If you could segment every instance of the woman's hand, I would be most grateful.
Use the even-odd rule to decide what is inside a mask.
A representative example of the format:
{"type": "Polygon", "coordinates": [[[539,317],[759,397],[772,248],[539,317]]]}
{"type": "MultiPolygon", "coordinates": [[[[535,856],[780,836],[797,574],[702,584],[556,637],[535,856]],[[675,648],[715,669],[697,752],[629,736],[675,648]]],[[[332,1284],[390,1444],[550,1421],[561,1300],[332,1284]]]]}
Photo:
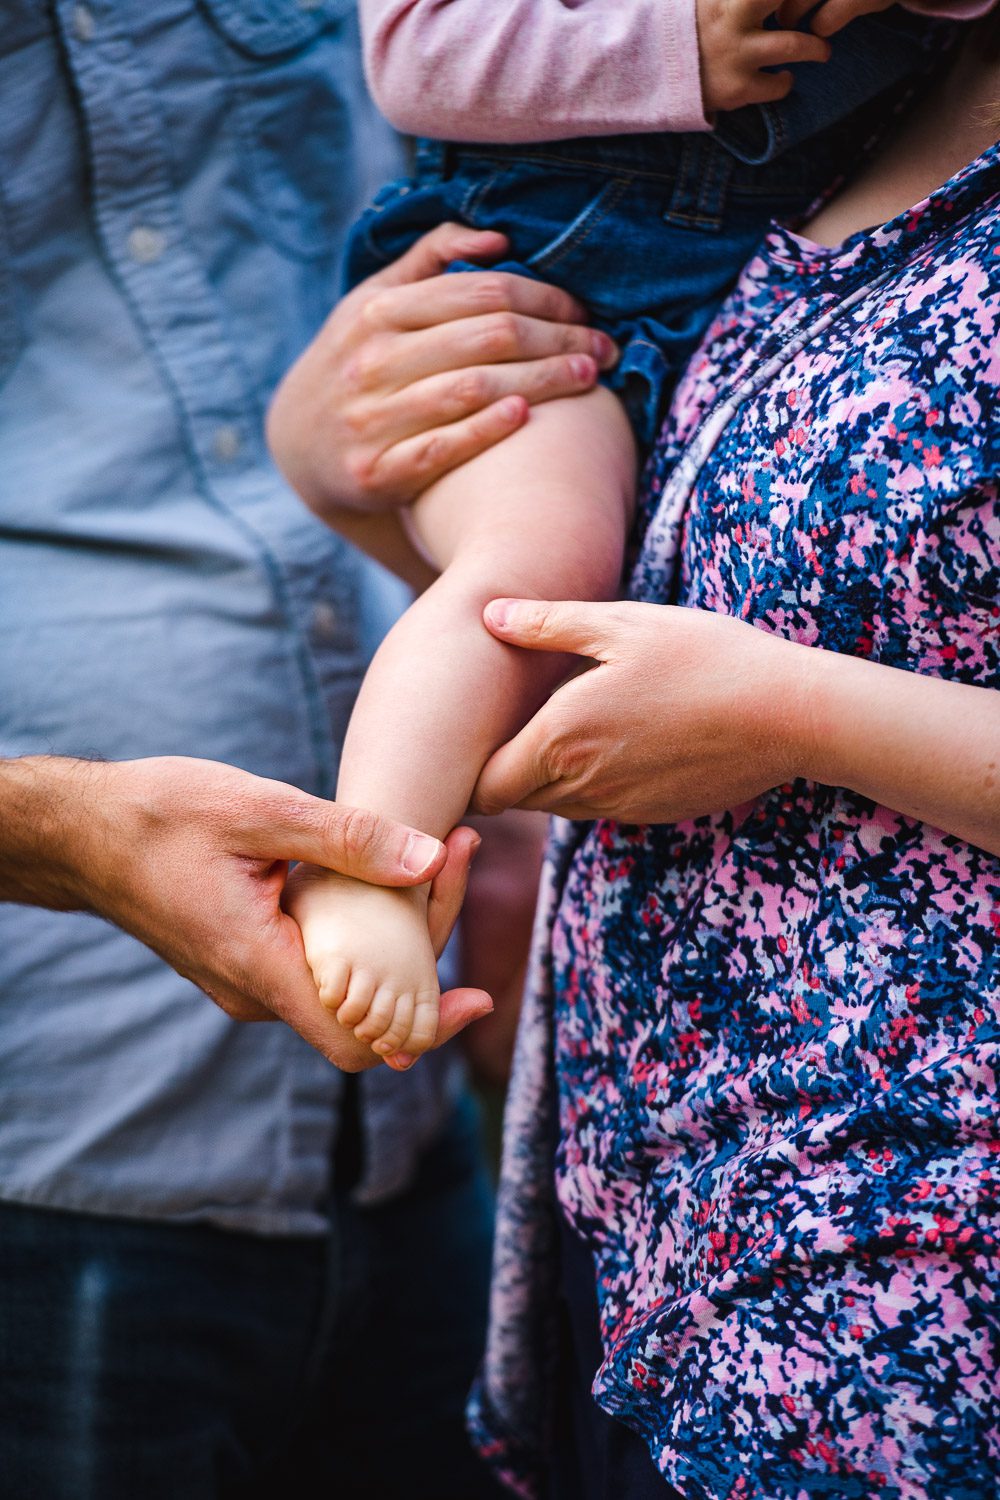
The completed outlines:
{"type": "Polygon", "coordinates": [[[607,817],[624,822],[676,821],[737,806],[774,786],[799,777],[851,791],[1000,856],[1000,692],[788,641],[731,617],[694,609],[634,603],[553,603],[497,599],[483,613],[491,633],[514,646],[590,657],[598,665],[565,683],[515,738],[492,756],[482,771],[473,800],[477,811],[496,812],[514,804],[577,818],[607,817]]]}
{"type": "Polygon", "coordinates": [[[565,683],[516,737],[493,755],[480,776],[473,802],[478,811],[494,812],[514,804],[576,818],[608,817],[623,822],[671,822],[737,805],[795,774],[798,755],[792,730],[797,721],[799,686],[813,652],[731,618],[699,610],[637,603],[551,603],[499,600],[488,605],[484,618],[494,636],[523,648],[570,653],[595,660],[598,665],[565,683]]]}
{"type": "Polygon", "coordinates": [[[409,503],[433,481],[502,439],[525,422],[531,404],[586,391],[616,358],[615,344],[604,334],[586,326],[586,310],[565,292],[544,283],[502,272],[441,274],[454,259],[489,261],[503,254],[507,242],[502,235],[446,223],[417,242],[404,256],[354,289],[339,304],[278,388],[268,414],[267,437],[277,464],[308,505],[322,517],[342,508],[380,512],[409,503]]]}

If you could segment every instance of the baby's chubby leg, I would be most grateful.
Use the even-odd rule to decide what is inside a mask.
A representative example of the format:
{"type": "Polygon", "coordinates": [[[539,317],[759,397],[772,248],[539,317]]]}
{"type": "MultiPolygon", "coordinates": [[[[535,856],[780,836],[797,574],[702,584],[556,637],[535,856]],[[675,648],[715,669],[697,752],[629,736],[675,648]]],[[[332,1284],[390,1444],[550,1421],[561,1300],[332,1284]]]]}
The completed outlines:
{"type": "MultiPolygon", "coordinates": [[[[601,389],[536,407],[524,428],[427,489],[410,510],[409,521],[419,545],[442,571],[383,641],[364,681],[344,745],[337,795],[345,803],[374,809],[443,838],[464,815],[479,772],[491,753],[524,724],[566,671],[565,661],[514,649],[493,638],[482,623],[482,607],[495,596],[601,599],[616,593],[634,494],[635,454],[630,428],[617,398],[601,389]]],[[[427,889],[388,890],[317,871],[296,890],[290,909],[302,927],[305,949],[324,1003],[384,1056],[401,1049],[415,1055],[434,1044],[439,991],[426,921],[427,889]]]]}

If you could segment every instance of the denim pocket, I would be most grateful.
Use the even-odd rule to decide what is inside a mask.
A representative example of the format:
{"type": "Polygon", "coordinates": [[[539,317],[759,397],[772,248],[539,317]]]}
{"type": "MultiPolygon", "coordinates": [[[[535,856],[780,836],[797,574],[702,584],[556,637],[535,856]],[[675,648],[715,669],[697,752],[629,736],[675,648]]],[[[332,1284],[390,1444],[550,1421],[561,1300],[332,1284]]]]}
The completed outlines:
{"type": "Polygon", "coordinates": [[[351,117],[366,110],[360,67],[356,23],[350,0],[321,0],[307,5],[291,0],[200,0],[201,8],[221,40],[253,189],[259,230],[281,249],[298,258],[334,257],[357,201],[351,117]]]}
{"type": "Polygon", "coordinates": [[[275,59],[308,45],[327,27],[340,21],[354,9],[353,0],[312,0],[311,4],[296,0],[240,0],[199,0],[205,11],[230,42],[248,57],[258,60],[275,59]]]}

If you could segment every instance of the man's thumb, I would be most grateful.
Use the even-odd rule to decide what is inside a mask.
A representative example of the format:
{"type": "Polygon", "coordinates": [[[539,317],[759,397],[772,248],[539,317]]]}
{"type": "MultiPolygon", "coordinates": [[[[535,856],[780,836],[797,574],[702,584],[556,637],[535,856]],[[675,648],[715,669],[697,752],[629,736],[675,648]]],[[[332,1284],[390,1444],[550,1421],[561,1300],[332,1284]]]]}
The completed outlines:
{"type": "Polygon", "coordinates": [[[264,859],[306,862],[375,884],[404,887],[432,880],[445,863],[446,851],[440,840],[371,811],[317,798],[282,783],[268,783],[268,790],[255,802],[252,815],[246,806],[242,852],[264,859]]]}

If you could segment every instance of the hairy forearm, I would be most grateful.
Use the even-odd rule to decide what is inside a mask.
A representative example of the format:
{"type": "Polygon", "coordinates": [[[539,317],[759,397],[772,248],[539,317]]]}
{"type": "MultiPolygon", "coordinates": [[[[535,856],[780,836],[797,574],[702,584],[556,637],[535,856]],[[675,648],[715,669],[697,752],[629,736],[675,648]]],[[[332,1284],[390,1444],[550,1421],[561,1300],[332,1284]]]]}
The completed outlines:
{"type": "Polygon", "coordinates": [[[78,860],[74,856],[74,843],[79,841],[84,806],[93,795],[95,777],[100,775],[100,766],[86,761],[60,757],[35,756],[0,761],[0,900],[64,910],[79,909],[87,905],[80,881],[78,860]]]}
{"type": "Polygon", "coordinates": [[[825,651],[812,651],[806,675],[804,718],[806,729],[800,761],[801,774],[827,784],[845,786],[885,806],[944,830],[999,855],[1000,849],[1000,691],[949,682],[825,651]]]}

